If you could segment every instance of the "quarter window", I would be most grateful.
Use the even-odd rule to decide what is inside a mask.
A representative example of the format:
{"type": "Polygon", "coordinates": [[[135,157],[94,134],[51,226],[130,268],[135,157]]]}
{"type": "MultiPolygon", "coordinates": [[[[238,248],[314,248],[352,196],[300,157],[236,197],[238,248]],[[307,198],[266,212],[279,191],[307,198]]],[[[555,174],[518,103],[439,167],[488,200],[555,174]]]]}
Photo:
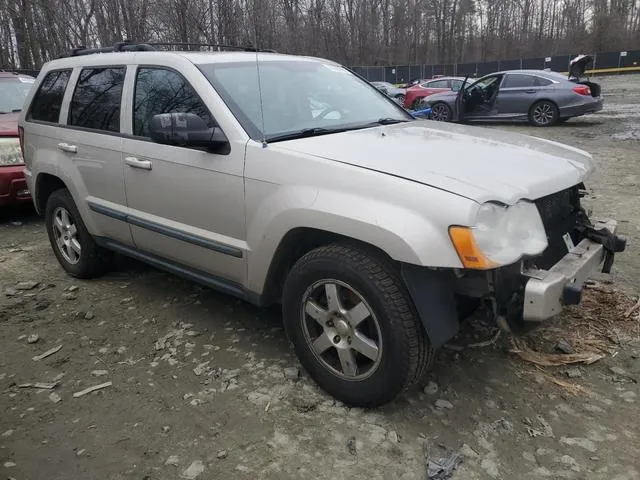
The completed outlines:
{"type": "Polygon", "coordinates": [[[27,117],[30,120],[58,123],[64,95],[71,74],[71,70],[52,71],[46,75],[33,99],[30,110],[27,117]]]}
{"type": "Polygon", "coordinates": [[[150,137],[149,128],[151,120],[154,115],[166,113],[193,113],[201,117],[209,127],[213,127],[215,123],[209,111],[195,91],[180,74],[171,70],[159,68],[139,68],[136,77],[135,98],[133,118],[133,132],[135,136],[150,137]]]}
{"type": "Polygon", "coordinates": [[[113,132],[120,132],[120,119],[121,99],[125,73],[125,67],[116,68],[91,68],[82,70],[70,104],[68,125],[113,132]]]}
{"type": "Polygon", "coordinates": [[[426,85],[427,88],[441,88],[443,89],[450,88],[450,84],[448,80],[436,80],[438,81],[428,82],[426,85]]]}

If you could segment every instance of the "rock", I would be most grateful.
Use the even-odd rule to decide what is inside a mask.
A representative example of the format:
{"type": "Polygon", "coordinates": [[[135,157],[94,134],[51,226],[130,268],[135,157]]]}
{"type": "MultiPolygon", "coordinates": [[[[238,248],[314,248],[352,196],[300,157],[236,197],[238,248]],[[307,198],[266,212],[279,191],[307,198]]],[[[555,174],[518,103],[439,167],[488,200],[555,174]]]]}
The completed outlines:
{"type": "Polygon", "coordinates": [[[164,464],[167,465],[178,466],[179,462],[179,459],[177,455],[170,455],[172,456],[168,457],[164,464]]]}
{"type": "Polygon", "coordinates": [[[453,404],[450,402],[446,400],[442,399],[437,399],[434,404],[437,408],[442,409],[453,409],[453,404]]]}
{"type": "Polygon", "coordinates": [[[86,453],[86,449],[81,449],[76,452],[76,456],[78,456],[78,457],[82,456],[86,453]]]}
{"type": "Polygon", "coordinates": [[[565,354],[571,354],[575,353],[575,350],[570,343],[565,340],[560,340],[555,344],[555,349],[565,354]]]}
{"type": "Polygon", "coordinates": [[[355,436],[350,436],[352,437],[349,437],[346,444],[348,452],[352,455],[355,456],[357,455],[357,451],[356,440],[355,436]]]}
{"type": "Polygon", "coordinates": [[[216,455],[218,459],[223,459],[227,458],[228,454],[227,450],[222,449],[224,450],[219,450],[216,455]]]}
{"type": "Polygon", "coordinates": [[[436,382],[432,381],[431,381],[424,387],[423,392],[428,395],[433,395],[437,393],[438,391],[438,386],[436,382]]]}
{"type": "Polygon", "coordinates": [[[77,297],[74,293],[68,292],[64,292],[66,293],[62,293],[61,296],[64,299],[69,300],[73,300],[77,299],[77,297]]]}
{"type": "Polygon", "coordinates": [[[609,368],[610,371],[616,375],[625,376],[627,375],[626,371],[620,367],[616,366],[613,366],[609,368]]]}
{"type": "Polygon", "coordinates": [[[78,290],[80,288],[77,286],[73,285],[69,287],[68,287],[67,291],[72,292],[74,292],[78,290]]]}
{"type": "Polygon", "coordinates": [[[23,281],[25,282],[20,282],[14,287],[18,290],[31,290],[38,286],[40,282],[30,281],[23,281]]]}
{"type": "Polygon", "coordinates": [[[91,375],[96,376],[104,376],[108,374],[108,371],[106,370],[93,370],[92,372],[91,370],[91,375]]]}
{"type": "Polygon", "coordinates": [[[572,446],[578,446],[592,453],[597,451],[597,448],[594,442],[586,438],[579,438],[561,437],[560,442],[572,446]]]}
{"type": "Polygon", "coordinates": [[[164,427],[163,425],[161,429],[163,433],[168,433],[170,430],[170,426],[166,425],[164,427]]]}
{"type": "Polygon", "coordinates": [[[296,367],[286,367],[288,368],[284,368],[283,372],[286,379],[294,381],[298,379],[300,373],[298,368],[296,367]]]}
{"type": "Polygon", "coordinates": [[[121,303],[124,304],[132,302],[134,300],[133,297],[126,297],[121,300],[121,303]]]}
{"type": "Polygon", "coordinates": [[[264,408],[270,401],[270,397],[263,393],[256,391],[248,393],[247,399],[256,406],[264,408]]]}
{"type": "Polygon", "coordinates": [[[107,354],[108,352],[108,348],[104,347],[103,347],[98,350],[98,352],[101,354],[107,354]]]}
{"type": "Polygon", "coordinates": [[[88,320],[92,320],[95,316],[93,312],[91,311],[87,311],[84,316],[85,319],[88,320]]]}
{"type": "Polygon", "coordinates": [[[387,439],[392,443],[397,443],[400,441],[396,432],[392,430],[393,431],[389,431],[387,435],[387,439]]]}
{"type": "Polygon", "coordinates": [[[51,394],[50,392],[49,399],[54,403],[59,403],[62,399],[60,395],[54,392],[52,392],[51,394]]]}
{"type": "Polygon", "coordinates": [[[582,372],[579,368],[575,367],[571,367],[573,368],[568,368],[565,372],[566,376],[570,378],[577,378],[582,377],[582,372]]]}
{"type": "Polygon", "coordinates": [[[1,437],[5,437],[3,438],[9,437],[13,434],[14,430],[13,429],[9,429],[1,434],[1,437]]]}
{"type": "Polygon", "coordinates": [[[36,333],[32,333],[34,334],[30,334],[27,338],[27,343],[32,344],[36,343],[39,339],[39,335],[36,333]]]}
{"type": "Polygon", "coordinates": [[[9,461],[5,462],[4,462],[3,466],[6,468],[11,468],[16,466],[16,463],[9,461]]]}
{"type": "Polygon", "coordinates": [[[124,354],[127,350],[128,349],[124,346],[121,346],[115,351],[119,354],[124,354]]]}
{"type": "Polygon", "coordinates": [[[205,467],[203,461],[197,460],[192,462],[190,466],[182,472],[181,477],[188,480],[193,480],[199,476],[204,471],[205,467]]]}
{"type": "Polygon", "coordinates": [[[9,297],[11,297],[17,295],[18,295],[19,291],[13,288],[6,288],[4,291],[5,295],[9,297]]]}

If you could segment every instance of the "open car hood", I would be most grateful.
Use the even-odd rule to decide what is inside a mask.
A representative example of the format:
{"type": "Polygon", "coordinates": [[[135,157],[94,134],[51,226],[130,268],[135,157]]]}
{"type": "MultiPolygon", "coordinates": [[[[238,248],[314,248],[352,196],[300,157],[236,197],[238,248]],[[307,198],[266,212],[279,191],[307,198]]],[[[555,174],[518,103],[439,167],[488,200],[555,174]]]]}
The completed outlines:
{"type": "Polygon", "coordinates": [[[589,55],[581,54],[574,58],[569,62],[569,70],[568,77],[580,79],[585,75],[585,71],[588,65],[592,62],[593,58],[589,55]]]}

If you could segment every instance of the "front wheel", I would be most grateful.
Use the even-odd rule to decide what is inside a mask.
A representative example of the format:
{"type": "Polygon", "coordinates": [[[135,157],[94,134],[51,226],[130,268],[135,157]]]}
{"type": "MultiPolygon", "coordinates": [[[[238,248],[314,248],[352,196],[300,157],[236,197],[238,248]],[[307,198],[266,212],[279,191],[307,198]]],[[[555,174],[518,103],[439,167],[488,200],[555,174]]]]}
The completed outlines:
{"type": "Polygon", "coordinates": [[[544,100],[536,103],[531,107],[529,114],[529,120],[532,125],[539,127],[544,127],[553,125],[558,122],[559,114],[557,106],[551,101],[544,100]]]}
{"type": "Polygon", "coordinates": [[[450,107],[446,104],[442,102],[434,103],[431,108],[432,110],[431,116],[432,120],[439,121],[449,122],[452,118],[452,112],[450,107]]]}
{"type": "Polygon", "coordinates": [[[294,266],[286,279],[283,295],[283,316],[287,333],[303,366],[319,386],[338,399],[349,405],[367,407],[379,406],[391,400],[404,389],[420,380],[431,363],[434,351],[427,338],[411,299],[393,264],[382,256],[351,245],[335,244],[318,248],[303,256],[294,266]]]}

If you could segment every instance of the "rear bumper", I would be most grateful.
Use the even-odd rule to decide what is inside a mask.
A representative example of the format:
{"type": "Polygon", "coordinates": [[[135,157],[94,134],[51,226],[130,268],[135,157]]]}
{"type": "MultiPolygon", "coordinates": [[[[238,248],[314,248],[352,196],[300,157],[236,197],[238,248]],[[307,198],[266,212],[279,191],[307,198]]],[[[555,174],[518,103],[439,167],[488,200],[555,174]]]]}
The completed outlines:
{"type": "Polygon", "coordinates": [[[567,106],[560,109],[560,118],[566,118],[584,115],[587,114],[595,113],[602,110],[603,106],[604,100],[602,96],[595,98],[591,97],[586,99],[583,103],[576,105],[567,106]]]}
{"type": "Polygon", "coordinates": [[[16,166],[0,166],[0,205],[7,205],[31,202],[31,196],[25,178],[23,164],[16,166]]]}
{"type": "MultiPolygon", "coordinates": [[[[523,319],[527,322],[541,322],[559,314],[565,305],[580,303],[584,282],[593,271],[602,271],[604,266],[608,255],[614,255],[603,244],[588,238],[584,238],[567,254],[548,270],[528,269],[522,272],[526,280],[524,291],[523,319]]],[[[611,220],[593,225],[596,230],[603,228],[614,234],[617,226],[616,222],[611,220]]]]}

